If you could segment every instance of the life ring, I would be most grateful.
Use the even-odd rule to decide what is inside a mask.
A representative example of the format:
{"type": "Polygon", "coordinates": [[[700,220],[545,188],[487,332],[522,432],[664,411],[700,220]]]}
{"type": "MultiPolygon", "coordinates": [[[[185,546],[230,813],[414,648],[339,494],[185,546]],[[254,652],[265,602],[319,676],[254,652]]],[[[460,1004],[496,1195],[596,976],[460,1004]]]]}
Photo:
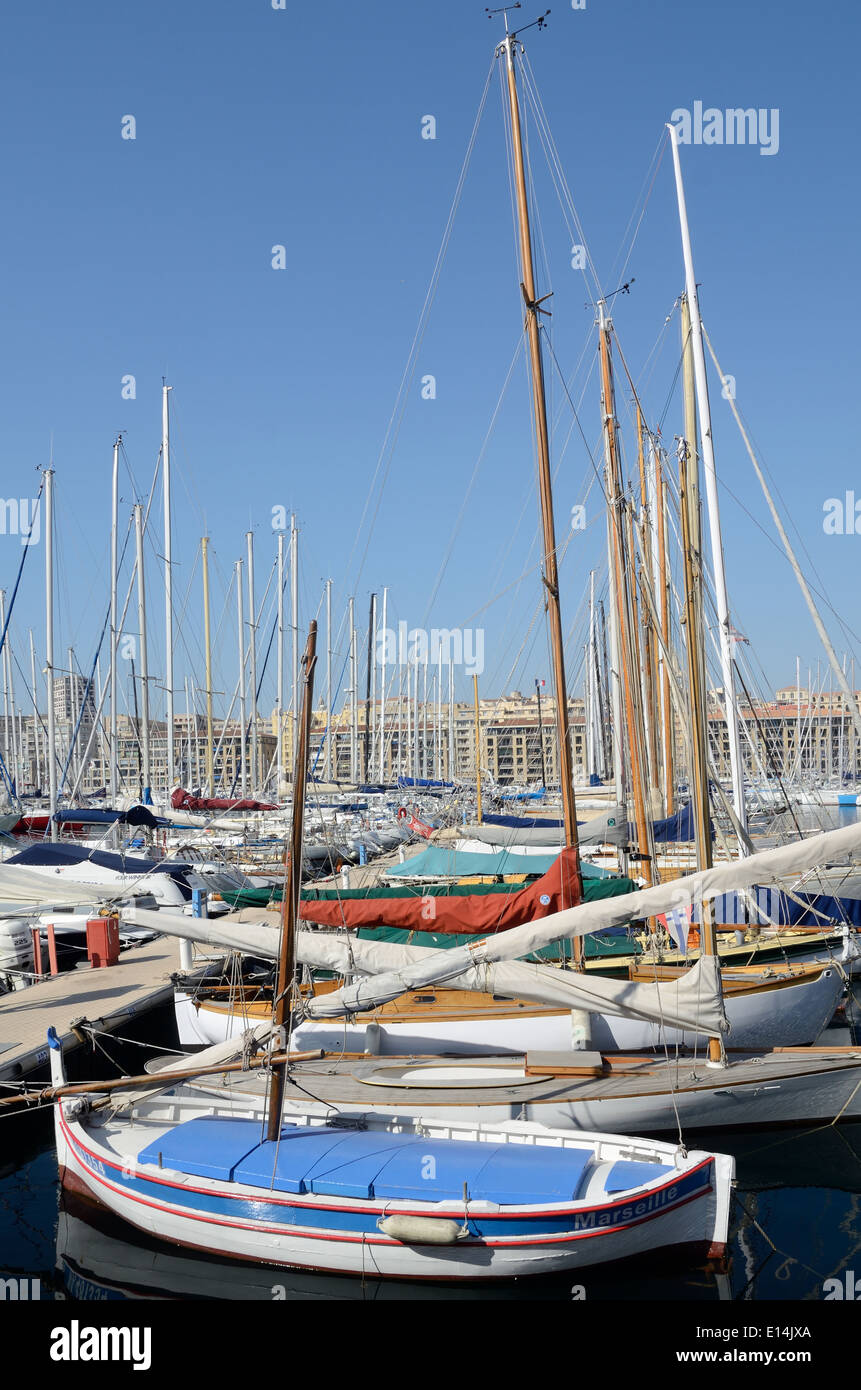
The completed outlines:
{"type": "Polygon", "coordinates": [[[398,809],[397,818],[400,819],[406,819],[409,814],[406,807],[402,806],[398,809]]]}

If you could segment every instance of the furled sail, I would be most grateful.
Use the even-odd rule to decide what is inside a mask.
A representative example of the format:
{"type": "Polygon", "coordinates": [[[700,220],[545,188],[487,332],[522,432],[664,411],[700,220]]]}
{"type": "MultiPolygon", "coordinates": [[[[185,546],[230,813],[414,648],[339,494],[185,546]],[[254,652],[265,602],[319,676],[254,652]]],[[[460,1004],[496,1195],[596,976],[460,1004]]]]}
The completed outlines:
{"type": "MultiPolygon", "coordinates": [[[[463,827],[462,838],[493,845],[558,847],[562,838],[562,828],[539,824],[508,828],[497,825],[468,825],[463,827]]],[[[628,827],[625,809],[621,806],[616,806],[600,815],[580,824],[577,829],[579,846],[605,844],[623,845],[628,842],[628,827]]]]}
{"type": "Polygon", "coordinates": [[[515,893],[484,894],[432,899],[429,903],[419,897],[403,898],[354,898],[328,902],[300,901],[300,917],[321,925],[352,928],[381,926],[421,929],[431,921],[435,932],[483,935],[507,931],[515,927],[553,914],[580,901],[577,851],[565,848],[544,875],[515,893]]]}
{"type": "MultiPolygon", "coordinates": [[[[726,1028],[718,995],[717,962],[706,957],[678,978],[658,984],[636,983],[516,961],[490,965],[471,965],[465,972],[446,980],[446,988],[487,993],[528,1000],[553,1008],[574,1009],[643,1020],[713,1036],[726,1028]]],[[[373,977],[434,969],[439,954],[455,954],[411,946],[363,941],[340,933],[300,931],[295,941],[298,963],[347,975],[364,974],[373,977]]],[[[162,910],[157,912],[132,908],[123,914],[124,921],[223,947],[244,950],[272,960],[278,957],[280,935],[277,912],[266,914],[272,923],[244,922],[225,917],[213,920],[188,918],[162,910]]],[[[332,994],[306,1003],[306,1013],[312,1017],[330,1017],[330,1010],[316,1006],[338,996],[332,994]]]]}
{"type": "Polygon", "coordinates": [[[333,1017],[367,1010],[414,989],[450,981],[475,967],[483,968],[495,962],[516,960],[561,937],[575,937],[708,900],[730,889],[739,889],[792,877],[861,849],[861,822],[756,854],[621,897],[586,903],[460,947],[436,952],[437,962],[429,959],[414,967],[360,981],[309,1003],[307,1012],[313,1017],[333,1017]]]}

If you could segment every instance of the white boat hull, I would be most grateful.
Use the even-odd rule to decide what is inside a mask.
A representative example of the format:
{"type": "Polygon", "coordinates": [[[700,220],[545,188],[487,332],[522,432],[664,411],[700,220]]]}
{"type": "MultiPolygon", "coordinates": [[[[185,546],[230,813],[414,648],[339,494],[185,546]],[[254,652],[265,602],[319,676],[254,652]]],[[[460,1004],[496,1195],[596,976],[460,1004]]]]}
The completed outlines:
{"type": "Polygon", "coordinates": [[[84,1191],[121,1218],[163,1240],[240,1259],[331,1272],[401,1278],[475,1280],[557,1273],[665,1250],[699,1250],[717,1257],[725,1251],[734,1163],[730,1156],[684,1152],[673,1146],[599,1135],[566,1137],[526,1124],[510,1124],[480,1131],[424,1118],[406,1123],[432,1147],[435,1137],[447,1143],[467,1138],[497,1144],[529,1145],[540,1168],[535,1148],[588,1148],[592,1169],[582,1198],[513,1207],[481,1200],[429,1202],[274,1194],[271,1189],[186,1175],[137,1161],[127,1144],[136,1149],[196,1113],[193,1102],[161,1103],[165,1119],[174,1111],[176,1118],[160,1128],[151,1126],[152,1109],[145,1102],[135,1121],[90,1124],[67,1103],[56,1106],[57,1151],[62,1181],[71,1190],[84,1191]],[[597,1196],[612,1164],[631,1161],[661,1165],[659,1179],[618,1196],[597,1196]],[[421,1236],[390,1235],[393,1217],[424,1233],[428,1217],[466,1226],[469,1234],[453,1243],[435,1244],[421,1236]]]}
{"type": "MultiPolygon", "coordinates": [[[[574,1045],[579,1022],[566,1010],[532,1011],[522,1017],[510,1014],[482,1019],[435,1018],[429,1009],[428,1015],[375,1023],[370,1034],[365,1024],[342,1020],[304,1020],[292,1034],[296,1049],[320,1048],[329,1051],[371,1051],[386,1055],[447,1052],[471,1054],[504,1053],[521,1054],[531,1051],[566,1051],[574,1045]]],[[[834,966],[826,966],[814,979],[745,995],[727,996],[726,1011],[730,1024],[729,1047],[753,1049],[775,1046],[801,1046],[815,1041],[833,1017],[844,987],[842,978],[834,966]]],[[[641,1020],[601,1014],[591,1014],[591,1046],[600,1051],[632,1051],[669,1046],[695,1047],[703,1040],[694,1033],[641,1020]]],[[[176,1013],[181,1045],[209,1045],[240,1036],[250,1024],[246,1013],[192,1002],[188,995],[176,993],[176,1013]]]]}

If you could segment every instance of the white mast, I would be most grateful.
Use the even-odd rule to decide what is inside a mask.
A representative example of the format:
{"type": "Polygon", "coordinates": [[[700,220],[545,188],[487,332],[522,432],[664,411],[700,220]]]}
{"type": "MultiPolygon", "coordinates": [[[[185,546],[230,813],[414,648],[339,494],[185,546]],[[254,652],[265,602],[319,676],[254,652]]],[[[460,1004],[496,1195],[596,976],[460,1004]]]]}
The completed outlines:
{"type": "Polygon", "coordinates": [[[118,743],[118,683],[117,660],[118,635],[117,628],[117,595],[118,573],[117,549],[118,509],[118,467],[121,436],[118,436],[113,447],[111,536],[110,617],[110,696],[111,714],[110,737],[111,756],[110,771],[110,805],[115,808],[118,788],[117,779],[118,743]]]}
{"type": "Polygon", "coordinates": [[[33,706],[34,742],[35,774],[34,788],[42,789],[42,742],[38,706],[35,655],[35,647],[32,627],[29,634],[32,699],[33,706]]]}
{"type": "MultiPolygon", "coordinates": [[[[9,631],[7,630],[3,650],[3,687],[4,709],[4,756],[12,785],[17,796],[17,744],[14,713],[14,700],[11,694],[11,667],[9,647],[9,631]],[[10,718],[11,720],[11,739],[10,736],[10,718]]],[[[0,632],[6,626],[5,590],[0,590],[0,632]]]]}
{"type": "MultiPolygon", "coordinates": [[[[8,666],[7,641],[4,645],[3,652],[3,697],[4,719],[4,740],[3,755],[8,771],[10,759],[9,703],[8,698],[8,666]]],[[[5,589],[0,589],[0,632],[5,625],[5,589]]],[[[14,774],[10,771],[10,775],[14,781],[14,774]]]]}
{"type": "Polygon", "coordinates": [[[387,651],[387,587],[383,588],[382,619],[381,691],[381,701],[378,733],[379,753],[379,781],[382,785],[385,781],[385,735],[386,701],[387,651]]]}
{"type": "Polygon", "coordinates": [[[587,749],[589,777],[598,774],[598,744],[600,733],[597,704],[595,649],[594,569],[590,574],[589,636],[588,642],[587,675],[588,739],[587,749]]]}
{"type": "Polygon", "coordinates": [[[284,611],[283,602],[284,580],[284,534],[281,530],[278,534],[277,555],[277,689],[276,704],[276,796],[280,797],[283,778],[283,731],[284,677],[284,611]]]}
{"type": "Polygon", "coordinates": [[[150,748],[149,735],[149,702],[146,603],[142,515],[142,506],[138,504],[134,507],[140,648],[141,710],[142,718],[141,733],[143,795],[145,802],[151,787],[150,748]]]}
{"type": "MultiPolygon", "coordinates": [[[[686,291],[691,323],[691,333],[697,402],[700,415],[705,486],[708,508],[715,596],[719,628],[722,679],[729,748],[734,808],[741,832],[747,832],[747,821],[743,782],[738,711],[732,662],[730,623],[718,500],[713,440],[702,330],[678,146],[678,132],[675,126],[669,125],[674,167],[685,269],[686,291]]],[[[740,856],[746,852],[743,834],[737,836],[740,856]]]]}
{"type": "Polygon", "coordinates": [[[428,746],[427,727],[428,705],[428,654],[426,654],[424,663],[423,676],[422,715],[422,778],[428,778],[428,746]]]}
{"type": "Polygon", "coordinates": [[[356,633],[354,621],[354,598],[350,596],[349,603],[350,665],[350,698],[351,702],[350,743],[350,774],[351,782],[356,784],[358,780],[358,722],[356,633]]]}
{"type": "Polygon", "coordinates": [[[169,392],[173,389],[163,382],[162,441],[164,524],[165,619],[165,647],[166,727],[167,749],[166,788],[168,797],[175,781],[174,716],[174,657],[172,597],[172,557],[171,492],[169,425],[169,392]]]}
{"type": "Polygon", "coordinates": [[[327,735],[325,773],[327,781],[331,782],[333,778],[333,758],[332,753],[333,743],[332,712],[332,580],[327,578],[326,585],[327,660],[326,671],[326,721],[327,735]]]}
{"type": "Polygon", "coordinates": [[[442,649],[441,644],[438,653],[437,690],[437,712],[435,750],[435,775],[439,781],[443,778],[442,760],[442,649]]]}
{"type": "Polygon", "coordinates": [[[259,771],[257,707],[256,625],[256,617],[254,571],[253,532],[249,530],[246,534],[247,548],[247,575],[248,597],[250,705],[251,721],[251,784],[254,795],[259,791],[259,771]]]}
{"type": "MultiPolygon", "coordinates": [[[[69,646],[67,653],[69,676],[69,707],[70,713],[68,759],[68,768],[71,773],[73,786],[77,783],[77,770],[80,764],[77,749],[77,740],[75,735],[76,713],[76,702],[74,672],[74,664],[75,660],[73,649],[69,646]]],[[[62,792],[65,781],[61,786],[60,791],[62,792]]]]}
{"type": "Polygon", "coordinates": [[[48,467],[43,473],[45,488],[45,537],[46,559],[45,573],[46,591],[46,665],[45,669],[47,696],[49,805],[51,840],[56,841],[58,837],[55,816],[57,809],[56,735],[54,697],[54,626],[53,601],[53,467],[48,467]]]}
{"type": "Polygon", "coordinates": [[[186,756],[185,779],[189,789],[193,784],[192,725],[191,708],[191,702],[188,677],[186,676],[184,681],[186,712],[186,756]]]}
{"type": "Polygon", "coordinates": [[[419,664],[417,647],[414,651],[414,679],[413,702],[413,758],[412,775],[416,780],[420,775],[419,752],[419,702],[418,698],[419,680],[419,664]]]}
{"type": "Polygon", "coordinates": [[[453,659],[449,660],[449,697],[448,730],[449,734],[448,743],[448,780],[453,780],[456,773],[456,765],[454,743],[454,666],[453,659]]]}
{"type": "Polygon", "coordinates": [[[405,746],[406,762],[403,757],[399,758],[399,772],[404,775],[409,775],[412,740],[412,724],[411,681],[409,660],[405,663],[406,689],[406,741],[405,746]]]}
{"type": "Polygon", "coordinates": [[[240,773],[241,791],[243,798],[247,795],[246,723],[245,651],[244,634],[242,561],[240,558],[235,565],[237,600],[237,619],[240,711],[240,773]]]}

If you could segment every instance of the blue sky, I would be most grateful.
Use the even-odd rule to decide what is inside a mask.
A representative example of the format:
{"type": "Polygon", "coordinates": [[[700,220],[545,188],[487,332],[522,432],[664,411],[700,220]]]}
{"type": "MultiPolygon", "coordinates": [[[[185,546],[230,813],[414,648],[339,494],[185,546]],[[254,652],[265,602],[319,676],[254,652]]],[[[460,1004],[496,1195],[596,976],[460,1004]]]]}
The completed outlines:
{"type": "MultiPolygon", "coordinates": [[[[324,578],[333,578],[338,615],[352,592],[363,623],[371,590],[389,586],[392,622],[485,628],[487,695],[548,675],[536,565],[537,514],[526,371],[518,359],[466,507],[466,491],[520,337],[521,318],[498,75],[494,72],[454,229],[382,491],[370,493],[375,529],[358,532],[499,33],[480,5],[329,4],[273,10],[270,0],[46,4],[6,6],[0,47],[3,187],[0,397],[3,497],[31,497],[53,441],[58,535],[59,655],[71,643],[83,667],[91,662],[107,599],[111,448],[120,429],[138,492],[148,491],[160,443],[161,377],[172,383],[178,687],[189,670],[202,683],[199,536],[211,535],[218,690],[232,690],[236,677],[230,571],[254,529],[260,596],[274,555],[273,506],[296,510],[301,528],[302,624],[319,608],[324,578]],[[286,246],[286,270],[271,268],[272,246],[286,246]],[[436,398],[421,399],[422,376],[436,377],[436,398]],[[436,118],[436,139],[421,139],[423,116],[436,118]],[[120,138],[125,115],[136,117],[136,139],[120,138]],[[136,399],[120,397],[125,375],[135,375],[136,399]]],[[[618,336],[650,417],[671,441],[680,428],[677,317],[661,332],[684,281],[669,150],[654,164],[664,123],[679,106],[778,108],[780,149],[771,157],[750,146],[685,146],[682,155],[703,316],[752,432],[824,589],[851,628],[860,536],[823,534],[823,502],[861,485],[854,413],[858,375],[858,11],[846,0],[816,8],[796,0],[692,7],[680,1],[590,0],[577,12],[556,0],[547,29],[525,35],[530,63],[604,290],[614,290],[648,188],[645,210],[624,276],[636,282],[613,306],[618,336]]],[[[712,390],[732,614],[773,685],[821,656],[725,402],[712,390]]],[[[589,295],[530,119],[540,291],[553,290],[551,329],[556,356],[571,385],[590,447],[599,458],[599,411],[589,295]]],[[[561,569],[570,667],[575,674],[589,570],[603,563],[603,522],[593,488],[585,533],[572,533],[561,569]]],[[[554,367],[549,368],[559,533],[588,485],[591,463],[570,414],[554,367]]],[[[12,628],[16,654],[23,661],[28,626],[43,645],[42,546],[31,548],[12,628]]],[[[160,494],[149,541],[150,670],[161,674],[160,494]]],[[[0,535],[0,583],[11,590],[22,547],[0,535]]],[[[619,369],[619,412],[631,461],[630,412],[619,369]]],[[[124,470],[121,516],[135,499],[124,470]]]]}

